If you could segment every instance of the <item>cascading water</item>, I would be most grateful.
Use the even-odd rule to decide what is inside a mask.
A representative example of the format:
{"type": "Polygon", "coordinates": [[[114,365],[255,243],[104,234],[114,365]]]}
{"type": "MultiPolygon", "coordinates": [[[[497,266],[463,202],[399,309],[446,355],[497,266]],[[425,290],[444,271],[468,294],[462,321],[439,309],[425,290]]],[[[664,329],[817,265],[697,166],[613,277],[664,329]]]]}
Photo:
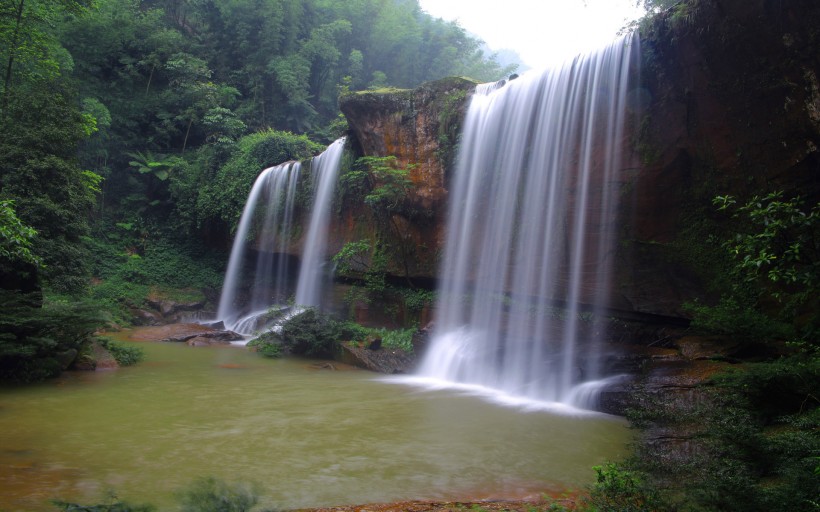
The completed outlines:
{"type": "Polygon", "coordinates": [[[289,271],[287,258],[274,256],[285,254],[288,245],[293,215],[295,194],[302,164],[295,162],[289,162],[263,170],[257,178],[247,199],[234,240],[217,313],[217,318],[223,321],[226,327],[241,334],[250,334],[256,330],[258,318],[266,313],[271,305],[286,303],[286,289],[284,285],[289,271]],[[258,256],[251,276],[242,276],[252,228],[255,224],[258,235],[258,256]],[[254,280],[250,290],[250,301],[243,305],[238,304],[238,296],[248,278],[254,280]]]}
{"type": "Polygon", "coordinates": [[[311,163],[311,173],[314,189],[312,215],[306,236],[295,299],[296,304],[300,306],[320,306],[322,270],[327,243],[328,218],[333,199],[333,193],[335,189],[346,138],[340,138],[333,143],[320,155],[314,158],[311,163]]]}
{"type": "Polygon", "coordinates": [[[558,402],[584,408],[591,406],[583,397],[594,396],[595,381],[601,378],[596,338],[581,325],[578,318],[592,312],[607,298],[618,190],[617,172],[622,169],[620,150],[626,113],[626,94],[638,38],[627,37],[596,53],[582,56],[541,74],[528,74],[501,87],[481,86],[475,91],[466,118],[451,192],[446,241],[433,339],[418,374],[432,381],[471,386],[507,396],[542,402],[558,402]]]}
{"type": "MultiPolygon", "coordinates": [[[[301,174],[301,163],[289,162],[265,170],[259,175],[250,192],[238,227],[223,285],[217,316],[229,329],[248,336],[263,326],[263,320],[271,308],[278,305],[284,308],[289,299],[290,259],[286,255],[290,244],[297,185],[301,174]],[[258,247],[256,263],[250,275],[242,276],[250,235],[255,232],[260,239],[254,244],[258,247]],[[249,299],[246,304],[239,305],[240,290],[247,286],[246,281],[251,281],[249,299]]],[[[322,259],[326,250],[328,218],[346,138],[341,138],[333,143],[322,153],[311,160],[309,168],[313,184],[313,204],[310,216],[310,222],[305,239],[295,299],[298,306],[319,306],[321,294],[322,259]]]]}

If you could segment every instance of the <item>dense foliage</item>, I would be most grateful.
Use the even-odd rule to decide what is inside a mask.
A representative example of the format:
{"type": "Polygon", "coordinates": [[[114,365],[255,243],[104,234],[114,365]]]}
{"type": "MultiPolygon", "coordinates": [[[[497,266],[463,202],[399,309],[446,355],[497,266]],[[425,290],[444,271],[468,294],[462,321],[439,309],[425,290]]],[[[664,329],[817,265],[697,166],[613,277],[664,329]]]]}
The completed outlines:
{"type": "MultiPolygon", "coordinates": [[[[187,487],[176,494],[179,505],[178,510],[185,512],[246,512],[254,509],[259,499],[257,492],[253,485],[238,483],[229,483],[213,477],[202,477],[194,481],[187,487]]],[[[158,510],[153,504],[140,504],[134,505],[119,499],[112,493],[107,500],[101,503],[86,505],[60,500],[53,501],[54,505],[63,512],[152,512],[158,510]]],[[[262,512],[275,509],[260,509],[262,512]]]]}
{"type": "MultiPolygon", "coordinates": [[[[482,49],[483,44],[455,24],[435,19],[421,10],[416,0],[356,0],[341,2],[318,0],[155,1],[147,0],[0,0],[0,235],[0,271],[5,289],[20,293],[4,296],[4,304],[19,314],[18,324],[4,323],[4,373],[12,376],[11,364],[27,354],[41,362],[24,371],[25,379],[54,374],[57,366],[41,363],[76,346],[79,338],[54,339],[47,322],[54,321],[53,306],[25,298],[22,292],[68,294],[67,304],[89,295],[98,310],[97,322],[128,323],[131,308],[141,306],[149,293],[173,294],[172,288],[218,288],[228,241],[254,178],[265,167],[314,155],[347,128],[337,109],[337,95],[343,91],[387,86],[408,87],[449,75],[468,75],[487,81],[510,73],[482,49]]],[[[71,315],[88,331],[82,306],[71,315]]]]}
{"type": "Polygon", "coordinates": [[[694,316],[692,327],[699,333],[718,336],[738,348],[734,366],[709,380],[696,401],[659,400],[650,394],[641,398],[630,415],[634,426],[684,432],[690,446],[687,456],[672,457],[659,451],[652,443],[643,444],[624,468],[651,484],[645,490],[663,498],[656,510],[734,511],[815,510],[820,506],[820,436],[820,343],[818,339],[818,301],[820,232],[817,225],[818,205],[807,205],[803,199],[779,191],[751,196],[746,202],[730,196],[718,196],[713,201],[720,211],[729,213],[729,234],[720,245],[729,257],[726,272],[731,278],[717,305],[695,304],[690,306],[694,316]]]}
{"type": "Polygon", "coordinates": [[[58,375],[63,370],[69,366],[84,346],[89,343],[101,320],[95,305],[87,302],[77,304],[54,299],[43,302],[41,294],[23,294],[19,292],[0,289],[0,380],[31,382],[58,375]]]}
{"type": "MultiPolygon", "coordinates": [[[[247,344],[266,357],[279,357],[286,354],[294,354],[315,357],[332,357],[341,349],[341,345],[348,342],[366,346],[378,338],[380,347],[403,350],[407,352],[413,352],[412,339],[415,328],[389,330],[384,328],[368,328],[352,322],[339,320],[330,315],[309,308],[277,323],[276,328],[264,331],[247,344]]],[[[279,311],[278,315],[287,314],[279,311]]]]}

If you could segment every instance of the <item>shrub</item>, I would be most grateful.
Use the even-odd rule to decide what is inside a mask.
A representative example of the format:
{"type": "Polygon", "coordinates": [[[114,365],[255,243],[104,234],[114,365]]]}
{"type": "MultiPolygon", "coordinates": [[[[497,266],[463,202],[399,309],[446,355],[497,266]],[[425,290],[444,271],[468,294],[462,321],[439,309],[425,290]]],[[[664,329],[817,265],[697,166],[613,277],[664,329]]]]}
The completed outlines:
{"type": "Polygon", "coordinates": [[[382,342],[382,346],[388,348],[397,348],[405,351],[411,353],[413,352],[412,338],[417,329],[413,328],[407,328],[409,329],[385,330],[381,330],[382,342]]]}
{"type": "Polygon", "coordinates": [[[145,358],[144,350],[140,347],[133,345],[121,343],[108,338],[101,337],[97,340],[104,348],[110,352],[120,366],[129,366],[134,365],[140,362],[145,358]]]}
{"type": "Polygon", "coordinates": [[[585,501],[586,509],[597,512],[657,512],[666,509],[655,490],[645,484],[643,479],[637,472],[626,469],[616,464],[610,463],[601,466],[597,466],[593,468],[596,473],[596,481],[590,491],[590,495],[585,501]]]}
{"type": "Polygon", "coordinates": [[[273,331],[268,331],[259,335],[259,336],[248,342],[246,346],[254,348],[259,353],[264,356],[274,358],[280,357],[284,354],[283,350],[282,341],[278,334],[273,331]]]}
{"type": "Polygon", "coordinates": [[[107,503],[91,505],[84,505],[58,500],[51,501],[58,509],[64,512],[152,512],[156,510],[154,506],[149,504],[133,505],[118,500],[113,496],[112,499],[107,503]]]}
{"type": "Polygon", "coordinates": [[[788,339],[795,335],[794,329],[791,325],[765,315],[744,301],[739,299],[735,296],[725,296],[714,306],[709,306],[698,303],[688,303],[684,305],[684,309],[694,315],[690,326],[699,333],[730,335],[740,340],[755,343],[774,340],[783,340],[788,339]]]}
{"type": "Polygon", "coordinates": [[[184,512],[244,512],[250,510],[258,501],[258,497],[252,486],[239,484],[230,484],[211,477],[197,479],[188,489],[178,494],[181,505],[180,510],[184,512]]]}
{"type": "Polygon", "coordinates": [[[216,171],[216,175],[201,183],[196,205],[197,215],[200,223],[207,219],[220,219],[230,226],[235,226],[239,219],[249,191],[258,174],[265,168],[292,160],[303,160],[319,153],[324,147],[309,140],[306,136],[271,130],[266,130],[243,137],[236,145],[236,149],[228,161],[216,171]]]}
{"type": "Polygon", "coordinates": [[[41,304],[40,295],[22,294],[0,289],[0,380],[31,382],[58,375],[67,362],[68,355],[73,351],[79,351],[83,344],[87,342],[103,321],[95,305],[82,301],[48,300],[41,304]]]}

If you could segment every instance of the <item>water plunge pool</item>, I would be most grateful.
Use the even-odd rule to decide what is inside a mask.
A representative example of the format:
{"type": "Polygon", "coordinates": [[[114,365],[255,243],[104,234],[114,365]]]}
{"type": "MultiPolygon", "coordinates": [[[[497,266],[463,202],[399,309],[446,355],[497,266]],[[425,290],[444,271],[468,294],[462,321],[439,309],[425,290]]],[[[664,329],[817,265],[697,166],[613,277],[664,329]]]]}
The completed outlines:
{"type": "Polygon", "coordinates": [[[263,506],[290,508],[421,499],[470,499],[519,498],[581,487],[594,480],[592,466],[622,456],[630,435],[624,420],[603,415],[581,416],[519,411],[446,390],[426,390],[383,382],[373,373],[352,369],[317,369],[314,361],[295,359],[270,360],[238,347],[193,348],[180,344],[145,342],[146,361],[135,367],[90,373],[69,373],[60,379],[35,386],[0,389],[0,510],[54,510],[48,501],[55,498],[87,503],[103,501],[108,491],[131,503],[151,503],[165,510],[176,505],[174,495],[199,477],[215,477],[228,482],[258,483],[263,506]]]}

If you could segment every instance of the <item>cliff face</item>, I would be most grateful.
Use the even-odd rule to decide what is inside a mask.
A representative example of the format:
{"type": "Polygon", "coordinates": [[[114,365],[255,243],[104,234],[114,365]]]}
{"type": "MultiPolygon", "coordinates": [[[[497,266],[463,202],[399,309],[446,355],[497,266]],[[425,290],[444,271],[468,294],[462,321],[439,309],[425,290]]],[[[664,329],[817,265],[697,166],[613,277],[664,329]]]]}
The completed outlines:
{"type": "MultiPolygon", "coordinates": [[[[392,90],[352,93],[341,97],[340,106],[349,123],[353,150],[357,156],[394,156],[399,168],[407,168],[412,185],[400,209],[392,214],[379,234],[391,246],[390,271],[399,276],[428,280],[435,278],[447,210],[447,187],[448,173],[453,164],[454,148],[467,103],[466,99],[477,83],[463,78],[449,78],[425,84],[414,90],[392,90]]],[[[367,206],[362,204],[349,204],[342,208],[331,229],[331,250],[338,251],[345,242],[368,238],[374,239],[379,228],[367,206]]]]}
{"type": "Polygon", "coordinates": [[[818,193],[820,126],[818,122],[820,57],[820,4],[810,1],[692,0],[668,11],[642,30],[643,92],[648,101],[635,140],[640,163],[635,177],[632,210],[624,213],[624,240],[629,241],[623,253],[620,292],[633,310],[680,315],[680,302],[718,291],[709,289],[718,276],[700,263],[706,253],[721,249],[707,238],[728,236],[721,228],[727,217],[716,212],[710,201],[717,195],[731,194],[741,199],[781,188],[789,195],[798,193],[816,202],[818,193]]]}
{"type": "MultiPolygon", "coordinates": [[[[709,235],[721,236],[722,217],[711,204],[713,196],[731,194],[742,199],[763,191],[782,189],[788,194],[799,193],[814,203],[820,195],[820,157],[817,150],[820,138],[820,3],[813,0],[774,1],[766,0],[703,0],[686,2],[661,15],[641,30],[642,69],[640,87],[630,93],[641,102],[641,114],[623,141],[631,160],[621,172],[622,190],[619,238],[612,306],[619,310],[684,317],[682,302],[713,293],[714,270],[699,263],[707,252],[721,250],[709,235]]],[[[416,164],[410,174],[415,186],[410,202],[429,213],[422,222],[409,218],[397,218],[407,247],[414,247],[409,274],[434,279],[442,244],[448,182],[460,120],[474,83],[461,79],[447,79],[410,91],[354,93],[342,97],[341,107],[350,124],[355,151],[362,156],[396,156],[401,164],[416,164]]],[[[333,247],[337,250],[345,240],[357,240],[366,230],[366,213],[355,209],[342,212],[335,226],[333,247]]],[[[391,268],[398,273],[402,265],[395,260],[391,268]]]]}

